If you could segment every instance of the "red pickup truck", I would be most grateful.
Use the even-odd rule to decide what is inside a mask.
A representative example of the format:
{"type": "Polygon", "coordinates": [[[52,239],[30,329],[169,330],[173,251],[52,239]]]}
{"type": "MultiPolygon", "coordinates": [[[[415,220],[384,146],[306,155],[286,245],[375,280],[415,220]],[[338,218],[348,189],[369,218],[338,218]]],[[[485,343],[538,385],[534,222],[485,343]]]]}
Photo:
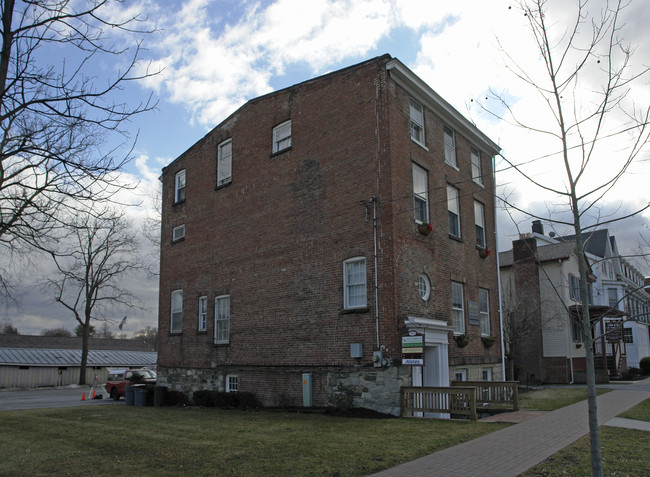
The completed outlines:
{"type": "Polygon", "coordinates": [[[156,373],[149,369],[120,369],[110,371],[105,386],[106,391],[113,400],[119,400],[125,393],[125,386],[135,384],[144,384],[155,385],[156,381],[156,373]]]}

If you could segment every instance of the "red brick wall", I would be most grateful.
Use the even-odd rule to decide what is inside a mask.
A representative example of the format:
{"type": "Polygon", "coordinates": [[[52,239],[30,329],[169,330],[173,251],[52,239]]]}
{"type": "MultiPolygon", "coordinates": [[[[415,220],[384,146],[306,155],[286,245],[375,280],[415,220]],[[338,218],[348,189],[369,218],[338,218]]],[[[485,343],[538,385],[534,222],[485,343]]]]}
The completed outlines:
{"type": "MultiPolygon", "coordinates": [[[[495,254],[481,260],[475,247],[473,198],[485,203],[487,247],[494,251],[494,224],[491,175],[487,173],[484,188],[472,183],[468,140],[457,134],[458,171],[443,163],[442,121],[429,110],[425,110],[427,151],[409,139],[408,94],[388,78],[384,57],[265,96],[247,103],[164,170],[158,361],[161,367],[205,368],[262,365],[268,367],[370,365],[377,341],[375,316],[372,208],[362,203],[377,197],[378,239],[379,340],[389,358],[399,358],[403,322],[409,315],[450,321],[452,280],[465,283],[465,300],[478,301],[478,287],[490,289],[490,312],[493,334],[499,336],[495,254]],[[368,310],[343,315],[343,260],[357,256],[366,256],[368,310]],[[413,216],[411,161],[429,170],[430,212],[434,232],[426,238],[417,232],[413,216]],[[229,345],[214,345],[214,297],[230,294],[231,321],[229,345]],[[456,183],[461,193],[462,242],[448,237],[446,183],[456,183]],[[215,189],[217,145],[230,137],[233,142],[232,184],[215,189]],[[292,149],[271,155],[273,126],[292,119],[292,149]],[[171,290],[184,289],[182,334],[169,334],[171,290]],[[174,173],[187,170],[186,203],[173,205],[174,173]],[[208,331],[197,332],[198,297],[208,296],[208,331]],[[417,276],[426,272],[434,290],[425,304],[417,294],[417,276]],[[359,363],[350,356],[350,343],[363,342],[364,357],[359,363]],[[186,224],[186,239],[172,245],[172,227],[186,224]]],[[[463,362],[499,362],[499,345],[486,349],[480,341],[480,328],[466,325],[473,340],[467,348],[459,349],[450,341],[450,362],[462,358],[463,362]]],[[[483,156],[483,171],[491,172],[491,158],[483,156]]]]}

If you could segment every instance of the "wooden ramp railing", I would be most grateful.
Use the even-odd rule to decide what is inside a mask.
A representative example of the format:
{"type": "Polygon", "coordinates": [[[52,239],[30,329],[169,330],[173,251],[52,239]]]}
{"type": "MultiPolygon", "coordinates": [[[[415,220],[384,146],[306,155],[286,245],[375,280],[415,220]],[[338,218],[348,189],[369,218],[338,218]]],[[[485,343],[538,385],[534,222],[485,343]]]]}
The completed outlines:
{"type": "Polygon", "coordinates": [[[462,387],[471,386],[476,388],[477,407],[493,411],[519,411],[518,400],[518,381],[451,381],[452,387],[460,386],[462,387]]]}
{"type": "Polygon", "coordinates": [[[438,413],[445,413],[457,415],[466,415],[472,420],[477,420],[477,410],[502,411],[518,411],[518,382],[512,381],[505,382],[491,381],[453,381],[451,387],[401,387],[401,404],[402,416],[413,416],[415,412],[438,413]]]}
{"type": "Polygon", "coordinates": [[[411,416],[416,412],[451,413],[449,414],[466,415],[472,420],[477,420],[476,407],[476,387],[401,387],[402,416],[411,416]]]}

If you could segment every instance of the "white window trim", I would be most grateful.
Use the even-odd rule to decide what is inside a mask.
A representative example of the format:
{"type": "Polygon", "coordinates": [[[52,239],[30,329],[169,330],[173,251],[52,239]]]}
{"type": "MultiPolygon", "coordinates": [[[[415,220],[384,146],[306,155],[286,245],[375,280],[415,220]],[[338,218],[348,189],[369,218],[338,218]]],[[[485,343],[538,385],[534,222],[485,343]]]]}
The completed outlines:
{"type": "Polygon", "coordinates": [[[456,381],[467,381],[467,369],[458,369],[454,371],[455,382],[456,381]],[[458,379],[458,375],[460,374],[460,379],[458,379]]]}
{"type": "Polygon", "coordinates": [[[232,182],[232,159],[233,155],[232,146],[232,138],[231,138],[224,141],[218,145],[217,172],[217,187],[228,184],[228,183],[232,182]],[[223,153],[224,148],[229,145],[230,147],[230,153],[228,156],[224,156],[223,153]],[[228,161],[227,169],[225,165],[227,159],[228,161]],[[224,175],[224,170],[227,170],[227,175],[224,175]]]}
{"type": "Polygon", "coordinates": [[[343,285],[344,305],[344,309],[362,309],[367,307],[367,278],[366,257],[354,257],[343,261],[343,285]],[[364,272],[362,276],[363,281],[358,283],[348,283],[348,266],[362,261],[364,272]],[[349,302],[350,300],[349,291],[351,286],[363,286],[364,292],[364,303],[352,306],[349,302]]]}
{"type": "Polygon", "coordinates": [[[200,296],[198,302],[198,331],[206,331],[207,327],[208,302],[207,296],[206,296],[200,296]]]}
{"type": "Polygon", "coordinates": [[[444,158],[446,163],[457,169],[458,168],[457,161],[455,133],[453,129],[448,126],[444,125],[443,128],[443,138],[444,158]],[[447,149],[450,148],[452,158],[448,158],[447,149]],[[451,144],[447,144],[447,137],[451,137],[451,144]],[[452,132],[450,136],[446,134],[446,131],[452,132]]]}
{"type": "Polygon", "coordinates": [[[172,233],[172,242],[176,242],[184,239],[185,237],[185,224],[183,224],[173,228],[172,233]]]}
{"type": "Polygon", "coordinates": [[[481,158],[481,151],[477,148],[471,145],[471,162],[472,178],[474,182],[482,186],[483,184],[483,176],[481,158]]]}
{"type": "Polygon", "coordinates": [[[484,204],[476,200],[474,202],[475,228],[476,232],[477,245],[481,248],[487,248],[485,225],[485,209],[484,204]],[[479,236],[478,231],[480,227],[482,235],[479,242],[479,236]]]}
{"type": "Polygon", "coordinates": [[[174,203],[184,202],[186,198],[186,170],[184,169],[177,172],[174,177],[174,203]]]}
{"type": "Polygon", "coordinates": [[[490,320],[489,305],[490,307],[489,296],[489,290],[481,288],[479,288],[479,322],[482,336],[490,336],[491,331],[490,320]],[[484,310],[482,306],[483,304],[481,298],[483,294],[486,298],[485,304],[487,305],[484,310]]]}
{"type": "Polygon", "coordinates": [[[215,321],[214,340],[215,344],[225,344],[229,343],[230,333],[230,322],[231,318],[230,309],[230,295],[222,295],[215,297],[215,313],[214,317],[215,321]],[[226,299],[228,305],[227,312],[227,319],[219,319],[219,304],[226,299]],[[222,332],[219,322],[224,322],[227,328],[226,331],[227,338],[219,337],[218,334],[221,330],[222,332]]]}
{"type": "Polygon", "coordinates": [[[426,148],[425,145],[425,136],[424,113],[424,109],[421,103],[411,98],[409,100],[409,134],[411,139],[419,145],[426,148]],[[414,130],[413,125],[420,131],[421,138],[414,137],[413,130],[414,130]],[[415,118],[412,113],[413,109],[417,110],[422,118],[415,118]]]}
{"type": "Polygon", "coordinates": [[[289,120],[277,125],[273,129],[273,145],[272,152],[275,153],[281,152],[290,148],[291,146],[292,133],[291,126],[291,120],[289,120]],[[279,133],[285,130],[288,125],[289,134],[279,137],[279,133]],[[280,148],[280,143],[287,140],[288,138],[288,144],[280,148]]]}
{"type": "Polygon", "coordinates": [[[454,335],[460,335],[464,334],[466,330],[465,323],[465,317],[464,294],[464,284],[457,282],[452,282],[452,326],[454,330],[454,335]],[[454,286],[459,286],[461,293],[460,307],[454,306],[454,302],[453,293],[454,286]],[[459,330],[456,329],[456,316],[459,311],[462,315],[462,318],[459,323],[461,325],[459,330]]]}
{"type": "Polygon", "coordinates": [[[238,375],[227,374],[225,378],[225,389],[227,393],[234,392],[238,392],[239,390],[238,375]]]}
{"type": "Polygon", "coordinates": [[[413,195],[414,217],[416,223],[420,224],[425,222],[429,224],[429,208],[428,185],[428,173],[425,169],[414,163],[412,165],[413,195]],[[424,201],[425,207],[424,220],[418,219],[417,212],[419,209],[417,206],[417,199],[424,201]],[[416,192],[416,178],[419,174],[419,177],[424,179],[424,189],[423,193],[416,192]]]}
{"type": "Polygon", "coordinates": [[[427,301],[429,299],[431,291],[431,287],[429,278],[425,274],[421,274],[418,278],[418,293],[420,297],[423,301],[427,301]]]}
{"type": "Polygon", "coordinates": [[[183,301],[183,289],[172,291],[171,295],[170,310],[170,333],[182,333],[182,323],[183,301]],[[176,310],[174,306],[175,302],[175,298],[176,296],[176,305],[181,305],[176,310]],[[174,319],[176,314],[176,320],[174,319]],[[176,324],[178,326],[173,326],[176,324]]]}
{"type": "Polygon", "coordinates": [[[451,214],[455,214],[455,221],[457,225],[457,233],[452,232],[451,223],[450,224],[449,231],[450,235],[460,238],[462,234],[461,233],[460,210],[460,193],[459,189],[451,185],[447,185],[447,199],[449,219],[451,220],[451,214]]]}

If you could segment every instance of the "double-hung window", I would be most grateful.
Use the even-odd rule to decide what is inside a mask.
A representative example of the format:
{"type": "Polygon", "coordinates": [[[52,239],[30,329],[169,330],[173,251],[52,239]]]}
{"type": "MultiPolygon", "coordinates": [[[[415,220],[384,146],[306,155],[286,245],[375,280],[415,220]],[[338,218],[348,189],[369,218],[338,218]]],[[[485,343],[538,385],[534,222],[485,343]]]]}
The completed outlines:
{"type": "Polygon", "coordinates": [[[618,296],[616,288],[608,288],[608,304],[610,308],[617,309],[618,307],[618,296]]]}
{"type": "Polygon", "coordinates": [[[464,300],[463,293],[463,284],[455,282],[452,282],[452,325],[454,334],[464,334],[465,332],[464,300]]]}
{"type": "Polygon", "coordinates": [[[490,336],[490,327],[489,304],[489,291],[486,289],[479,289],[479,318],[481,333],[482,336],[490,336]]]}
{"type": "Polygon", "coordinates": [[[456,153],[455,136],[455,132],[450,128],[444,125],[443,129],[444,137],[444,153],[446,162],[454,167],[457,167],[456,153]]]}
{"type": "Polygon", "coordinates": [[[217,171],[217,187],[231,182],[232,178],[232,140],[229,139],[219,144],[218,148],[217,171]]]}
{"type": "Polygon", "coordinates": [[[186,170],[182,170],[177,172],[175,176],[175,184],[174,203],[179,203],[185,201],[186,193],[186,170]]]}
{"type": "Polygon", "coordinates": [[[172,333],[180,333],[182,330],[182,320],[183,298],[183,290],[176,290],[171,292],[171,308],[170,331],[172,333]]]}
{"type": "Polygon", "coordinates": [[[410,137],[415,141],[420,144],[424,145],[424,118],[422,105],[410,98],[409,106],[410,114],[410,137]]]}
{"type": "Polygon", "coordinates": [[[570,298],[575,301],[581,301],[581,297],[580,280],[579,278],[569,273],[569,290],[570,298]]]}
{"type": "Polygon", "coordinates": [[[483,184],[482,170],[481,161],[481,156],[480,151],[476,148],[472,146],[471,149],[471,161],[472,177],[473,181],[479,184],[483,184]]]}
{"type": "Polygon", "coordinates": [[[448,184],[447,189],[448,215],[449,217],[449,231],[450,235],[457,237],[461,237],[460,226],[460,213],[459,192],[457,188],[448,184]]]}
{"type": "Polygon", "coordinates": [[[206,296],[199,297],[198,308],[198,331],[206,331],[207,327],[207,305],[208,305],[206,296]]]}
{"type": "Polygon", "coordinates": [[[236,375],[226,375],[226,392],[238,392],[239,388],[238,387],[238,376],[236,375]]]}
{"type": "Polygon", "coordinates": [[[282,151],[291,147],[291,120],[288,120],[275,127],[273,130],[273,153],[276,153],[282,151]]]}
{"type": "Polygon", "coordinates": [[[476,242],[478,247],[482,248],[486,248],[485,223],[484,205],[478,201],[474,201],[475,228],[476,232],[476,242]]]}
{"type": "Polygon", "coordinates": [[[343,264],[344,284],[344,309],[366,308],[367,304],[366,269],[366,259],[363,257],[357,257],[346,260],[343,264]]]}
{"type": "Polygon", "coordinates": [[[428,180],[427,171],[415,164],[412,165],[413,173],[413,186],[414,208],[414,213],[415,221],[419,223],[429,223],[428,206],[428,180]]]}
{"type": "Polygon", "coordinates": [[[220,344],[229,343],[230,318],[230,295],[223,295],[215,298],[215,343],[220,344]]]}

